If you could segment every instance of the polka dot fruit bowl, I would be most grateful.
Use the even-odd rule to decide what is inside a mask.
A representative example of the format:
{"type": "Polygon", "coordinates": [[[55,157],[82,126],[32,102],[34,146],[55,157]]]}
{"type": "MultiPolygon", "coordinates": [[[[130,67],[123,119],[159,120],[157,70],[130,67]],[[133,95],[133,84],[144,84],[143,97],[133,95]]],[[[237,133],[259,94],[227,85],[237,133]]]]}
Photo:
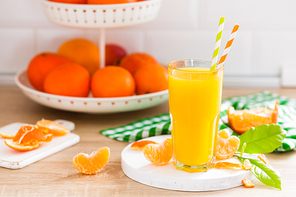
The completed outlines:
{"type": "Polygon", "coordinates": [[[143,1],[132,3],[101,5],[79,4],[56,3],[46,0],[41,0],[42,7],[45,14],[49,20],[56,24],[70,27],[83,28],[103,28],[122,27],[141,24],[152,20],[156,18],[159,12],[161,4],[161,0],[151,0],[143,1]]]}
{"type": "Polygon", "coordinates": [[[46,93],[35,90],[30,83],[27,76],[26,71],[22,71],[15,76],[15,82],[27,97],[35,102],[48,107],[57,109],[61,110],[77,112],[90,113],[114,113],[132,111],[144,109],[152,107],[160,104],[168,100],[168,90],[148,94],[144,95],[138,95],[126,97],[102,98],[93,98],[90,94],[87,98],[78,97],[74,97],[60,96],[46,93]]]}

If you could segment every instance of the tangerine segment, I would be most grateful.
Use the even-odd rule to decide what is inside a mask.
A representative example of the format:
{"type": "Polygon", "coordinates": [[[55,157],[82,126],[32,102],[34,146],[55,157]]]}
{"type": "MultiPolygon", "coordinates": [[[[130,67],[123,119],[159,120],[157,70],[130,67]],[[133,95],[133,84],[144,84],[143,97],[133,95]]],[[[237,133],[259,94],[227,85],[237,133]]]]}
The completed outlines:
{"type": "Polygon", "coordinates": [[[136,150],[138,150],[143,151],[143,149],[147,146],[145,145],[152,144],[159,144],[153,141],[147,140],[141,140],[143,141],[138,141],[134,142],[131,146],[131,149],[136,150]]]}
{"type": "Polygon", "coordinates": [[[84,153],[80,153],[73,158],[73,162],[74,166],[76,169],[84,174],[96,174],[101,170],[102,170],[104,166],[108,163],[110,155],[110,149],[107,147],[103,147],[93,152],[89,155],[84,153]]]}
{"type": "Polygon", "coordinates": [[[240,140],[238,137],[234,136],[230,136],[228,131],[227,129],[223,129],[223,130],[218,131],[217,145],[216,150],[216,159],[220,160],[227,159],[233,157],[233,156],[238,149],[240,144],[240,140]]]}
{"type": "Polygon", "coordinates": [[[217,162],[216,164],[215,162],[213,167],[219,169],[227,169],[240,170],[244,170],[244,166],[241,164],[232,163],[228,162],[217,162]]]}
{"type": "Polygon", "coordinates": [[[242,181],[243,185],[247,188],[252,188],[256,186],[251,182],[251,181],[247,179],[243,179],[242,181]]]}
{"type": "Polygon", "coordinates": [[[252,109],[236,110],[231,106],[229,108],[227,112],[229,125],[237,134],[242,134],[248,130],[253,127],[256,127],[265,124],[275,124],[277,123],[278,113],[278,101],[277,99],[274,109],[268,109],[265,107],[260,107],[252,109]]]}
{"type": "Polygon", "coordinates": [[[267,158],[264,154],[259,154],[258,157],[262,162],[268,165],[270,164],[268,159],[267,158]]]}
{"type": "Polygon", "coordinates": [[[22,144],[27,143],[33,140],[36,140],[40,142],[47,142],[51,141],[53,136],[52,134],[48,134],[45,132],[41,130],[35,125],[25,125],[21,127],[16,135],[13,140],[13,142],[17,142],[18,144],[22,144]]]}
{"type": "Polygon", "coordinates": [[[251,163],[248,159],[246,159],[243,164],[243,168],[246,170],[249,170],[253,167],[251,163]]]}
{"type": "Polygon", "coordinates": [[[7,139],[12,139],[16,136],[13,134],[8,134],[2,133],[0,130],[0,137],[7,139]]]}
{"type": "Polygon", "coordinates": [[[15,150],[22,151],[27,151],[35,149],[39,147],[40,145],[41,144],[37,141],[32,141],[28,144],[20,144],[17,142],[15,142],[11,139],[8,139],[4,140],[5,144],[9,147],[15,150]]]}
{"type": "Polygon", "coordinates": [[[149,144],[144,148],[143,152],[146,159],[154,164],[159,166],[168,164],[172,157],[173,157],[173,153],[172,140],[171,138],[168,138],[160,144],[159,145],[153,144],[149,144]]]}
{"type": "Polygon", "coordinates": [[[62,136],[67,134],[71,132],[70,131],[69,129],[54,121],[42,119],[43,120],[39,120],[36,124],[36,126],[42,130],[49,133],[53,134],[55,136],[62,136]]]}

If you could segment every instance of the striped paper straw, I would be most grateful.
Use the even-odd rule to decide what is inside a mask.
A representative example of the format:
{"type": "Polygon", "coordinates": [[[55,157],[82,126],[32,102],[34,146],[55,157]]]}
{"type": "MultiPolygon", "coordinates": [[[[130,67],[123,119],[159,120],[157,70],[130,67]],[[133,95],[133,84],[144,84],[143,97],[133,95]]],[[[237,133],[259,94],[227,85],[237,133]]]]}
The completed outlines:
{"type": "Polygon", "coordinates": [[[239,25],[238,24],[234,24],[236,25],[234,26],[229,39],[227,43],[223,52],[223,55],[221,57],[217,67],[218,68],[222,67],[229,52],[235,37],[239,28],[239,25]]]}
{"type": "Polygon", "coordinates": [[[215,70],[216,68],[218,58],[219,50],[221,42],[222,35],[225,22],[225,17],[221,17],[219,22],[218,33],[216,37],[215,48],[213,55],[211,67],[211,70],[215,70]]]}

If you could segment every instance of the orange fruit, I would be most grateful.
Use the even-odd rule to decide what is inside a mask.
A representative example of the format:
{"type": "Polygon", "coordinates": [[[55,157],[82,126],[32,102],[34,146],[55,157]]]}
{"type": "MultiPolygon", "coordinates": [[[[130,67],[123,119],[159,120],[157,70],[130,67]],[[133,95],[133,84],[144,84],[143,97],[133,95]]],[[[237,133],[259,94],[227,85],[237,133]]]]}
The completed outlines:
{"type": "Polygon", "coordinates": [[[86,4],[87,0],[49,0],[49,1],[61,3],[78,4],[86,4]]]}
{"type": "Polygon", "coordinates": [[[247,188],[252,188],[256,186],[251,182],[251,181],[247,179],[243,179],[242,181],[243,185],[247,188]]]}
{"type": "Polygon", "coordinates": [[[87,4],[117,4],[128,3],[137,2],[137,0],[87,0],[87,4]]]}
{"type": "Polygon", "coordinates": [[[228,117],[228,121],[230,126],[234,132],[238,134],[242,134],[250,129],[250,128],[259,126],[265,124],[275,124],[277,123],[278,113],[278,101],[276,101],[275,108],[273,109],[268,109],[264,107],[260,107],[252,109],[236,110],[233,107],[229,107],[229,108],[227,112],[228,117]]]}
{"type": "Polygon", "coordinates": [[[70,131],[69,129],[65,127],[60,124],[59,124],[54,121],[42,119],[42,120],[37,121],[36,126],[40,129],[52,134],[55,136],[62,136],[67,134],[71,132],[70,131]]]}
{"type": "Polygon", "coordinates": [[[120,67],[114,66],[107,66],[97,71],[93,76],[91,80],[91,91],[94,97],[118,97],[131,96],[134,94],[135,90],[135,83],[133,78],[131,74],[125,69],[120,67]]]}
{"type": "Polygon", "coordinates": [[[243,162],[243,166],[245,170],[249,170],[253,167],[251,163],[248,159],[245,159],[244,164],[243,162]]]}
{"type": "Polygon", "coordinates": [[[218,131],[217,141],[216,152],[216,158],[219,160],[227,159],[233,157],[233,156],[238,149],[240,144],[240,141],[238,137],[234,136],[230,136],[228,131],[227,129],[223,129],[223,130],[218,131]]]}
{"type": "Polygon", "coordinates": [[[4,139],[4,143],[9,147],[15,150],[22,151],[27,151],[35,149],[39,147],[40,145],[41,144],[37,141],[33,142],[35,143],[27,144],[19,144],[18,142],[14,142],[14,141],[10,139],[6,139],[5,141],[4,139]]]}
{"type": "Polygon", "coordinates": [[[155,165],[162,166],[160,165],[165,165],[169,163],[173,156],[172,138],[168,138],[160,144],[159,145],[153,144],[149,144],[144,148],[143,153],[146,159],[155,165]]]}
{"type": "Polygon", "coordinates": [[[245,167],[241,164],[234,163],[228,162],[216,162],[218,163],[214,163],[214,168],[221,169],[226,169],[239,170],[243,170],[244,168],[245,167]]]}
{"type": "Polygon", "coordinates": [[[119,66],[124,68],[126,69],[133,75],[141,68],[150,64],[158,64],[157,60],[153,57],[150,55],[146,53],[133,53],[124,57],[121,61],[119,65],[119,66]]]}
{"type": "Polygon", "coordinates": [[[45,52],[35,56],[30,62],[27,69],[27,75],[30,82],[34,88],[40,91],[44,91],[43,86],[45,78],[52,70],[66,63],[72,62],[72,61],[65,57],[57,54],[46,52],[45,52]]]}
{"type": "Polygon", "coordinates": [[[135,142],[131,145],[131,149],[136,150],[138,150],[143,151],[143,149],[147,146],[145,145],[152,144],[159,144],[153,141],[147,140],[140,140],[142,141],[137,141],[135,142]]]}
{"type": "Polygon", "coordinates": [[[140,95],[145,94],[147,94],[161,91],[169,89],[168,88],[168,73],[166,69],[163,66],[155,64],[152,64],[141,68],[135,73],[134,77],[136,85],[136,94],[140,95]]]}
{"type": "Polygon", "coordinates": [[[12,139],[16,136],[13,134],[8,134],[2,133],[0,130],[0,137],[7,139],[12,139]]]}
{"type": "Polygon", "coordinates": [[[103,147],[94,152],[89,155],[84,153],[80,153],[73,158],[73,162],[74,166],[76,169],[84,174],[96,174],[101,170],[102,170],[104,166],[108,163],[110,155],[110,149],[107,147],[103,147]]]}
{"type": "Polygon", "coordinates": [[[269,165],[269,161],[265,155],[263,154],[259,154],[258,157],[263,163],[269,165]]]}
{"type": "Polygon", "coordinates": [[[40,142],[48,142],[52,140],[52,134],[48,134],[45,132],[39,129],[37,126],[33,125],[23,125],[19,130],[13,139],[7,139],[4,141],[7,146],[13,149],[20,151],[27,151],[35,149],[39,147],[40,146],[40,142]]]}
{"type": "Polygon", "coordinates": [[[44,142],[48,142],[52,140],[52,134],[48,134],[45,132],[41,130],[35,125],[25,125],[21,127],[13,139],[13,142],[16,142],[20,144],[29,144],[33,141],[44,142]]]}
{"type": "Polygon", "coordinates": [[[90,75],[88,71],[83,67],[75,63],[67,63],[55,69],[49,73],[44,82],[44,91],[47,93],[65,96],[80,97],[87,97],[89,93],[90,85],[90,75]]]}
{"type": "Polygon", "coordinates": [[[86,68],[89,72],[92,75],[95,71],[99,69],[99,50],[97,46],[92,42],[88,40],[84,39],[74,39],[67,41],[60,46],[58,50],[57,54],[64,56],[86,68]]]}

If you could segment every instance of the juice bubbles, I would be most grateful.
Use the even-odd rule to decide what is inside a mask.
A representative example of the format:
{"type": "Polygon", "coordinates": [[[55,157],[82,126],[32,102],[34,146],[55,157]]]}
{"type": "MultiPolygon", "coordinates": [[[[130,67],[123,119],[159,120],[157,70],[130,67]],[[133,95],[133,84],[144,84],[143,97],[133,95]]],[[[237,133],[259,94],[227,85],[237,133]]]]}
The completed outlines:
{"type": "Polygon", "coordinates": [[[169,63],[169,103],[172,125],[172,131],[173,145],[175,164],[177,168],[183,170],[191,172],[200,171],[207,171],[209,166],[215,159],[215,151],[221,102],[223,75],[223,68],[214,71],[210,71],[211,63],[206,61],[189,59],[174,61],[169,63]]]}

